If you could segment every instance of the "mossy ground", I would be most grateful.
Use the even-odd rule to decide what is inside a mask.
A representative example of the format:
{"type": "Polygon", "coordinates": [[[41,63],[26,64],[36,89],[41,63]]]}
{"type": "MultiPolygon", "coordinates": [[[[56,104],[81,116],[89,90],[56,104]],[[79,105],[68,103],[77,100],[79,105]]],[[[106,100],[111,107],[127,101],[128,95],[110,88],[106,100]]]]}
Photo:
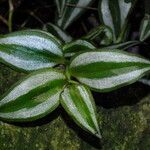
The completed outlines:
{"type": "MultiPolygon", "coordinates": [[[[138,101],[131,106],[123,105],[113,107],[108,109],[101,107],[98,101],[98,118],[103,138],[100,142],[98,139],[83,131],[72,122],[66,113],[60,107],[51,114],[40,120],[31,123],[15,123],[11,124],[0,121],[0,149],[3,150],[95,150],[99,149],[106,150],[149,150],[150,146],[150,126],[149,128],[150,120],[150,95],[148,95],[149,92],[146,93],[138,101]]],[[[0,94],[4,93],[10,86],[26,74],[21,74],[14,71],[8,68],[3,65],[0,65],[0,94]]],[[[129,96],[130,100],[136,91],[132,91],[133,94],[123,97],[123,92],[122,94],[123,100],[129,96]]],[[[121,96],[117,97],[117,96],[112,98],[114,99],[122,101],[121,96]]],[[[126,93],[127,94],[131,93],[131,87],[130,92],[126,93]]],[[[103,95],[99,97],[101,98],[105,96],[103,95]]],[[[109,100],[108,96],[106,99],[109,100]]]]}

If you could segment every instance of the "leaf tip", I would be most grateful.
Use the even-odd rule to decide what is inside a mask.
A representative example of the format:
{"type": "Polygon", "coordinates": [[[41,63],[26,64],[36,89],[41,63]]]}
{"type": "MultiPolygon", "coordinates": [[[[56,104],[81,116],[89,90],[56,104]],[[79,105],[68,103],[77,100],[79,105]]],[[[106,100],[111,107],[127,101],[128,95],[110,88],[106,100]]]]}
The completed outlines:
{"type": "Polygon", "coordinates": [[[102,135],[101,135],[100,131],[99,131],[95,133],[95,136],[100,139],[102,139],[102,135]]]}

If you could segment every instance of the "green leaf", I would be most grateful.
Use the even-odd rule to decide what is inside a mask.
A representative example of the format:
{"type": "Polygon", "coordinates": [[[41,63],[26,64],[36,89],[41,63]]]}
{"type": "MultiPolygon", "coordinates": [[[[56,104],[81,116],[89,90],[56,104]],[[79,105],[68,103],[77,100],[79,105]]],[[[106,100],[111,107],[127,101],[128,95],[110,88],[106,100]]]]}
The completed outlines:
{"type": "Polygon", "coordinates": [[[62,94],[61,95],[61,99],[60,101],[63,107],[67,112],[79,126],[95,135],[100,138],[102,138],[101,137],[98,124],[97,121],[95,104],[91,93],[89,89],[81,85],[76,84],[72,84],[65,88],[62,94]]]}
{"type": "Polygon", "coordinates": [[[44,25],[43,30],[44,30],[54,35],[60,39],[62,41],[66,43],[71,42],[72,41],[72,37],[69,35],[67,33],[57,26],[51,23],[47,23],[49,24],[44,25]]]}
{"type": "Polygon", "coordinates": [[[103,48],[108,49],[121,49],[125,50],[131,47],[139,45],[141,42],[139,41],[130,41],[122,43],[121,43],[109,46],[103,48]]]}
{"type": "Polygon", "coordinates": [[[111,91],[115,89],[117,89],[123,86],[128,85],[136,81],[150,71],[150,61],[147,60],[139,56],[125,52],[118,50],[96,50],[98,51],[85,52],[78,55],[72,60],[69,69],[70,74],[75,77],[82,83],[90,87],[94,90],[104,92],[111,91]]]}
{"type": "Polygon", "coordinates": [[[15,86],[10,89],[8,93],[7,93],[1,98],[0,105],[0,118],[5,120],[12,121],[30,121],[38,119],[46,115],[54,110],[59,104],[59,97],[63,87],[66,81],[65,82],[65,77],[63,73],[53,69],[44,69],[33,72],[24,79],[23,80],[18,82],[15,86]]]}
{"type": "Polygon", "coordinates": [[[63,51],[63,52],[67,58],[68,57],[73,56],[75,54],[79,52],[90,50],[92,50],[96,48],[93,44],[85,40],[78,40],[71,42],[65,45],[64,44],[63,51]]]}
{"type": "Polygon", "coordinates": [[[101,25],[93,29],[84,37],[82,38],[84,39],[98,43],[100,45],[108,45],[112,43],[113,37],[111,29],[110,29],[107,27],[103,25],[101,25]]]}
{"type": "Polygon", "coordinates": [[[150,15],[148,14],[146,14],[141,23],[140,32],[140,41],[143,41],[150,37],[150,15]]]}
{"type": "Polygon", "coordinates": [[[55,65],[64,61],[63,59],[62,49],[60,41],[55,38],[54,36],[49,33],[39,30],[23,30],[25,31],[20,31],[8,34],[9,35],[4,35],[4,37],[0,39],[0,62],[14,67],[20,70],[27,71],[31,71],[43,68],[52,67],[55,65]]]}
{"type": "MultiPolygon", "coordinates": [[[[114,36],[114,42],[116,42],[120,35],[121,36],[125,34],[122,32],[126,32],[127,20],[128,22],[127,18],[132,8],[133,7],[136,0],[100,0],[99,3],[99,14],[100,18],[104,25],[105,25],[111,28],[113,32],[114,36]]],[[[124,38],[123,36],[122,38],[124,38]]]]}
{"type": "Polygon", "coordinates": [[[94,1],[92,0],[55,0],[58,10],[59,15],[57,19],[57,25],[61,27],[61,28],[65,30],[70,24],[74,21],[85,11],[87,6],[92,5],[90,4],[94,1]]]}

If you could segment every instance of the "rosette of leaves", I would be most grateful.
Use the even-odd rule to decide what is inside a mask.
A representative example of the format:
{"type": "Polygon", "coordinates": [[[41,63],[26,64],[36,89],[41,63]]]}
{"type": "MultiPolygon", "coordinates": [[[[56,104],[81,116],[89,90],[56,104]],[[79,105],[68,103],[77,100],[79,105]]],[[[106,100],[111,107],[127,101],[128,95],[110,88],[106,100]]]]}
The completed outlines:
{"type": "Polygon", "coordinates": [[[55,37],[51,34],[40,30],[27,30],[23,31],[20,31],[5,35],[0,39],[0,62],[10,66],[15,69],[29,73],[25,78],[16,83],[10,90],[1,97],[0,104],[0,119],[5,121],[20,122],[37,120],[45,116],[61,105],[64,109],[80,127],[100,138],[101,138],[101,135],[98,123],[95,104],[90,89],[99,92],[108,92],[130,84],[137,81],[141,77],[150,72],[150,61],[140,56],[118,50],[96,49],[90,42],[80,40],[64,45],[55,37]]]}

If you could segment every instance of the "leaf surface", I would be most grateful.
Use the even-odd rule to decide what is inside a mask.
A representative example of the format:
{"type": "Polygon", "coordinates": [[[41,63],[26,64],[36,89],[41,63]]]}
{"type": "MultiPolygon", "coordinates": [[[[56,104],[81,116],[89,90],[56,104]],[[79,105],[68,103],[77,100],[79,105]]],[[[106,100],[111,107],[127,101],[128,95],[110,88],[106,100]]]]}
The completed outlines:
{"type": "Polygon", "coordinates": [[[77,124],[81,127],[89,132],[90,132],[100,138],[101,137],[98,124],[97,121],[96,114],[96,110],[94,101],[91,93],[89,89],[81,85],[79,85],[73,84],[75,85],[70,85],[67,87],[65,89],[61,95],[61,103],[63,107],[77,124]]]}
{"type": "Polygon", "coordinates": [[[38,119],[46,115],[54,110],[59,104],[59,100],[60,94],[65,83],[65,77],[63,73],[55,70],[53,69],[43,69],[34,72],[30,74],[24,79],[20,81],[13,87],[1,98],[0,103],[0,118],[5,120],[14,121],[30,121],[38,119]]]}
{"type": "Polygon", "coordinates": [[[52,67],[62,62],[63,58],[62,49],[60,41],[55,38],[52,34],[39,30],[23,30],[25,31],[20,31],[8,34],[9,35],[4,35],[3,38],[0,38],[0,62],[12,66],[13,68],[25,71],[29,71],[38,70],[38,69],[52,67]]]}
{"type": "Polygon", "coordinates": [[[82,83],[90,87],[94,90],[104,92],[111,91],[113,90],[132,83],[135,82],[140,78],[150,71],[150,61],[143,58],[139,56],[125,52],[118,50],[96,50],[98,51],[86,52],[82,53],[76,56],[72,61],[69,68],[70,74],[74,77],[75,77],[82,83]]]}

